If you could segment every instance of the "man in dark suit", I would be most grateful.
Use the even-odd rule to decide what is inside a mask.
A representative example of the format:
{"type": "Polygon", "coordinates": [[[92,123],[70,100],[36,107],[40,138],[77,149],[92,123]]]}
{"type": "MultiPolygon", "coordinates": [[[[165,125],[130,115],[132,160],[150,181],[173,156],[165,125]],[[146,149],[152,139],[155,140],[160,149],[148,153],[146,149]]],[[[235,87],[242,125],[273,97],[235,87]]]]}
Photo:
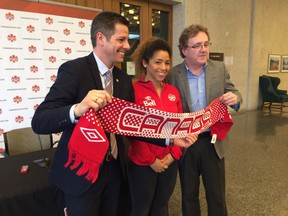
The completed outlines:
{"type": "MultiPolygon", "coordinates": [[[[179,50],[184,62],[172,68],[167,77],[167,81],[179,89],[181,96],[183,108],[183,112],[194,112],[204,108],[215,99],[219,97],[224,104],[231,107],[237,111],[242,101],[241,95],[230,80],[230,77],[225,66],[222,62],[217,62],[207,59],[209,50],[210,40],[207,28],[200,25],[191,25],[184,29],[179,38],[179,50]]],[[[191,146],[186,151],[180,160],[179,167],[182,195],[182,211],[185,216],[200,216],[199,192],[200,176],[201,174],[206,193],[206,198],[208,206],[208,216],[223,216],[227,215],[225,196],[225,183],[224,152],[225,144],[219,140],[213,141],[209,129],[198,136],[198,140],[191,146]]]]}
{"type": "Polygon", "coordinates": [[[110,69],[113,75],[113,96],[129,101],[134,101],[134,92],[131,80],[129,76],[113,64],[123,62],[125,52],[130,49],[128,38],[129,32],[128,27],[129,23],[125,18],[118,14],[110,12],[103,12],[96,16],[93,20],[91,28],[91,38],[93,47],[93,51],[90,55],[67,62],[60,66],[56,82],[52,86],[43,103],[38,107],[32,120],[32,127],[36,133],[54,133],[63,131],[50,172],[50,180],[59,188],[64,192],[66,205],[68,210],[69,216],[116,215],[121,182],[123,178],[124,166],[124,144],[121,136],[116,136],[118,148],[118,154],[117,159],[104,160],[97,181],[93,184],[82,176],[76,175],[77,170],[73,170],[63,167],[68,160],[68,143],[78,118],[80,117],[92,107],[96,111],[104,106],[112,100],[111,95],[104,91],[105,85],[105,73],[110,69]]]}
{"type": "MultiPolygon", "coordinates": [[[[134,101],[134,92],[131,79],[127,74],[114,65],[123,62],[125,53],[130,47],[128,41],[129,31],[128,27],[129,23],[125,18],[118,14],[111,12],[102,12],[94,18],[91,27],[91,39],[93,47],[93,51],[90,55],[67,62],[61,65],[58,71],[57,80],[52,86],[44,101],[39,106],[35,112],[32,121],[32,127],[35,132],[42,134],[63,132],[59,142],[52,166],[50,172],[50,179],[64,194],[69,216],[113,216],[124,214],[118,212],[119,208],[118,202],[121,193],[126,190],[120,186],[127,184],[124,180],[125,172],[125,150],[122,136],[116,135],[118,150],[118,154],[115,158],[111,156],[110,147],[104,160],[101,164],[97,181],[93,183],[89,181],[84,176],[78,176],[76,173],[79,169],[71,170],[69,167],[65,168],[69,156],[68,144],[78,118],[92,108],[96,111],[102,108],[108,103],[112,101],[111,95],[103,88],[107,89],[106,78],[106,73],[109,69],[112,73],[113,96],[132,102],[134,101]]],[[[177,139],[175,144],[183,145],[182,147],[191,145],[193,139],[177,139]]],[[[162,140],[161,145],[165,146],[165,140],[162,140]]],[[[125,197],[121,197],[121,201],[125,201],[125,197]]],[[[130,193],[126,191],[126,195],[130,193]]]]}

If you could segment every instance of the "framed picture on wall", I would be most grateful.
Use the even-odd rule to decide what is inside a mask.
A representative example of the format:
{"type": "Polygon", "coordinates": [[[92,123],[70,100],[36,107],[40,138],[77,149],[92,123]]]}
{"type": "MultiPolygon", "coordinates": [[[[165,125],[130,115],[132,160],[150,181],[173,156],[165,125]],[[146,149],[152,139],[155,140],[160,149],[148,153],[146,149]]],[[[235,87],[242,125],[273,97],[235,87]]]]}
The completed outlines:
{"type": "Polygon", "coordinates": [[[282,56],[278,55],[269,54],[268,59],[268,73],[278,73],[280,70],[280,63],[281,57],[282,56]]]}
{"type": "Polygon", "coordinates": [[[288,72],[288,55],[282,55],[281,68],[281,72],[288,72]]]}

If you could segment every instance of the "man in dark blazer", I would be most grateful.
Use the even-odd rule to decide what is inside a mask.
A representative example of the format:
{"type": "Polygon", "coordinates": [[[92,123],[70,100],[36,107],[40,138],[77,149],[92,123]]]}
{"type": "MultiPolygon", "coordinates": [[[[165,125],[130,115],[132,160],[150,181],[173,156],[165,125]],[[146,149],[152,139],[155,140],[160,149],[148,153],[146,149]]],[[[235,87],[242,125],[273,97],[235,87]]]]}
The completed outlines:
{"type": "MultiPolygon", "coordinates": [[[[222,62],[218,62],[207,59],[209,50],[210,40],[207,28],[200,25],[191,25],[184,29],[179,39],[179,50],[184,62],[172,68],[167,77],[167,82],[177,87],[180,91],[184,112],[194,112],[204,108],[210,104],[214,99],[219,98],[228,106],[230,106],[237,111],[242,101],[242,97],[230,80],[230,77],[225,66],[222,62]]],[[[182,211],[184,216],[196,216],[200,215],[199,192],[200,176],[201,174],[205,190],[209,216],[223,216],[227,215],[225,196],[225,181],[224,154],[225,144],[219,140],[213,141],[209,129],[198,136],[198,140],[185,151],[179,164],[179,170],[182,193],[182,211]]]]}
{"type": "Polygon", "coordinates": [[[124,165],[124,145],[122,137],[116,135],[118,150],[118,154],[117,159],[105,160],[100,168],[98,180],[93,184],[82,176],[76,175],[77,170],[72,170],[68,167],[63,167],[68,160],[68,143],[78,118],[91,108],[96,111],[104,106],[112,100],[111,95],[104,91],[105,85],[105,74],[108,69],[112,69],[113,79],[113,96],[132,102],[134,101],[134,92],[131,80],[129,76],[114,65],[123,61],[125,52],[130,49],[128,38],[129,32],[128,27],[129,23],[125,18],[118,14],[110,12],[103,12],[96,16],[93,20],[91,28],[91,38],[93,47],[93,51],[90,55],[67,62],[60,66],[56,82],[52,86],[43,103],[38,107],[32,120],[32,127],[36,133],[55,133],[63,131],[50,172],[50,178],[53,183],[64,192],[66,206],[68,210],[69,216],[89,215],[117,215],[118,201],[123,176],[125,172],[124,165]]]}

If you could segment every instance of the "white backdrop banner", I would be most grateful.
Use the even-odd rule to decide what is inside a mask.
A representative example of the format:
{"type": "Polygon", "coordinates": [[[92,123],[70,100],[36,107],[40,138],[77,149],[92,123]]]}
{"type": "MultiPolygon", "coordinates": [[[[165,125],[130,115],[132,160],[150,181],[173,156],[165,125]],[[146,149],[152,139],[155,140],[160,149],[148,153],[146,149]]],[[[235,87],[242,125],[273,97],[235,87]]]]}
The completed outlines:
{"type": "Polygon", "coordinates": [[[0,148],[4,146],[3,141],[3,133],[13,129],[30,127],[33,114],[38,105],[42,102],[50,87],[57,78],[57,69],[65,61],[89,54],[92,49],[90,38],[90,32],[91,20],[38,13],[27,12],[12,10],[0,9],[0,108],[0,148]]]}

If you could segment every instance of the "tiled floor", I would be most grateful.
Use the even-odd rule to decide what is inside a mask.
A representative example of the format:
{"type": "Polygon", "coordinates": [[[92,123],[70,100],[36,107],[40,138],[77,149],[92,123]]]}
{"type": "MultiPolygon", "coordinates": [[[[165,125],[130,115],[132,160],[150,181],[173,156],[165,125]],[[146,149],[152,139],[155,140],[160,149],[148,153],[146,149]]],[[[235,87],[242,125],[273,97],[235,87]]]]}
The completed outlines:
{"type": "MultiPolygon", "coordinates": [[[[288,113],[283,114],[282,116],[276,113],[270,114],[266,112],[256,111],[248,111],[232,114],[234,124],[228,136],[229,146],[226,158],[226,193],[229,216],[288,216],[288,113]]],[[[178,181],[169,205],[170,216],[181,216],[181,195],[179,181],[178,181]]],[[[200,197],[203,216],[207,215],[205,196],[202,187],[200,197]]]]}

